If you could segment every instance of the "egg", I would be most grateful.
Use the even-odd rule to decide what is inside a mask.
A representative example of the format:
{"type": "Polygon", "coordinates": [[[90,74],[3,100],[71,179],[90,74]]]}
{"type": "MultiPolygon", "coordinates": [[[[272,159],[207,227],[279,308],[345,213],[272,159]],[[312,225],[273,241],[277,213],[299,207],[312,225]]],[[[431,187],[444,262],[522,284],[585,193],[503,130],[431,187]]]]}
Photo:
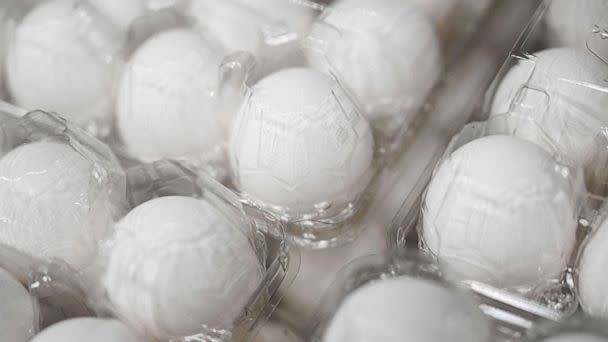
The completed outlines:
{"type": "Polygon", "coordinates": [[[91,262],[96,253],[99,240],[104,236],[107,226],[113,219],[117,205],[110,203],[110,191],[116,190],[102,178],[106,171],[64,142],[56,141],[39,141],[17,147],[0,159],[0,198],[9,199],[2,202],[0,206],[0,232],[0,242],[42,260],[57,259],[64,261],[76,269],[80,269],[91,262]]]}
{"type": "Polygon", "coordinates": [[[186,29],[172,29],[153,36],[140,46],[129,61],[120,83],[117,106],[117,126],[119,134],[128,151],[140,160],[149,161],[165,158],[182,159],[198,162],[205,160],[221,141],[226,139],[225,126],[230,114],[222,111],[217,93],[218,83],[218,69],[221,62],[221,57],[208,42],[194,32],[186,29]]]}
{"type": "Polygon", "coordinates": [[[545,137],[549,138],[556,149],[569,161],[585,167],[591,178],[598,178],[600,183],[605,183],[606,177],[604,170],[606,157],[603,151],[607,144],[604,137],[603,128],[608,122],[608,115],[605,110],[608,105],[608,96],[600,89],[606,86],[606,78],[608,74],[608,67],[594,55],[587,52],[570,48],[554,48],[537,52],[530,61],[521,61],[509,71],[500,83],[494,96],[491,107],[492,115],[512,112],[514,122],[518,118],[525,118],[518,123],[519,136],[545,147],[545,137]],[[540,129],[526,129],[526,120],[534,122],[540,129]]]}
{"type": "Polygon", "coordinates": [[[303,342],[304,340],[295,333],[295,332],[285,325],[278,322],[269,321],[262,326],[253,341],[254,342],[303,342]]]}
{"type": "Polygon", "coordinates": [[[246,51],[251,53],[256,59],[257,64],[255,74],[264,75],[282,66],[297,63],[297,47],[292,44],[307,35],[313,20],[314,12],[312,8],[296,1],[274,0],[227,0],[219,2],[212,0],[192,0],[186,12],[197,21],[202,29],[214,37],[229,54],[238,51],[246,51]]]}
{"type": "Polygon", "coordinates": [[[334,79],[311,69],[301,68],[283,69],[266,77],[253,86],[234,120],[229,148],[234,181],[240,191],[259,202],[294,214],[311,213],[316,207],[331,208],[343,208],[360,194],[368,182],[373,159],[374,141],[369,123],[357,110],[347,96],[343,93],[334,79]]]}
{"type": "MultiPolygon", "coordinates": [[[[392,122],[395,117],[401,119],[413,116],[426,100],[442,71],[440,44],[430,21],[412,5],[406,1],[396,0],[380,0],[376,1],[356,0],[340,0],[327,8],[313,27],[310,39],[313,48],[308,49],[308,59],[312,67],[322,71],[333,73],[354,96],[365,114],[373,123],[378,120],[392,122]]],[[[396,123],[388,126],[395,131],[396,123]]]]}
{"type": "Polygon", "coordinates": [[[337,310],[325,331],[322,342],[354,342],[373,341],[396,342],[406,339],[413,341],[438,342],[451,341],[486,342],[491,340],[491,332],[490,325],[474,303],[465,296],[429,280],[405,276],[397,278],[380,280],[366,284],[349,294],[337,310]]]}
{"type": "Polygon", "coordinates": [[[604,221],[590,237],[588,237],[588,241],[584,248],[579,262],[578,273],[578,291],[580,304],[584,312],[593,317],[604,319],[608,319],[608,292],[603,288],[604,284],[608,284],[604,279],[603,275],[606,266],[608,266],[608,254],[605,247],[608,242],[608,221],[604,221]]]}
{"type": "Polygon", "coordinates": [[[475,25],[479,22],[495,0],[409,0],[413,3],[426,15],[430,18],[435,28],[444,41],[452,39],[451,43],[462,43],[465,34],[469,33],[475,29],[475,25]]]}
{"type": "Polygon", "coordinates": [[[105,40],[104,32],[100,29],[86,25],[76,9],[77,0],[52,0],[42,2],[31,10],[17,25],[8,43],[8,53],[5,67],[7,87],[12,98],[17,105],[30,110],[42,109],[59,113],[66,118],[78,124],[86,126],[96,122],[99,129],[109,125],[113,100],[114,77],[117,65],[113,59],[120,43],[111,39],[105,40]]]}
{"type": "Polygon", "coordinates": [[[551,337],[540,340],[540,341],[545,342],[604,342],[608,341],[608,339],[597,336],[592,335],[583,333],[565,333],[567,334],[562,334],[558,336],[551,337]]]}
{"type": "Polygon", "coordinates": [[[114,319],[110,319],[86,317],[87,318],[76,318],[63,321],[55,324],[47,328],[33,338],[30,342],[59,342],[76,341],[99,342],[105,342],[109,341],[116,342],[143,342],[144,340],[138,336],[120,321],[114,319]]]}
{"type": "Polygon", "coordinates": [[[603,29],[606,22],[604,21],[608,14],[608,1],[604,0],[579,0],[575,1],[565,0],[552,0],[547,10],[543,17],[546,28],[546,34],[547,40],[550,46],[567,46],[585,49],[588,47],[588,43],[595,33],[594,30],[598,30],[603,29]]]}
{"type": "Polygon", "coordinates": [[[116,224],[114,237],[110,240],[107,267],[103,280],[110,302],[116,314],[137,329],[159,339],[192,335],[203,331],[203,325],[209,328],[230,328],[260,285],[263,274],[263,268],[250,241],[252,237],[216,207],[206,200],[177,196],[155,198],[138,206],[116,224]]]}
{"type": "Polygon", "coordinates": [[[13,276],[3,269],[0,269],[0,301],[3,305],[0,305],[0,331],[2,331],[2,339],[6,341],[15,342],[28,342],[35,332],[37,327],[37,311],[34,299],[30,295],[27,291],[13,276]]]}
{"type": "Polygon", "coordinates": [[[475,139],[456,150],[437,166],[424,198],[422,216],[422,237],[427,248],[458,278],[480,281],[502,288],[522,290],[529,290],[559,276],[566,266],[574,247],[580,194],[584,191],[583,185],[572,177],[573,170],[559,164],[545,151],[532,143],[510,136],[495,135],[475,139]]]}

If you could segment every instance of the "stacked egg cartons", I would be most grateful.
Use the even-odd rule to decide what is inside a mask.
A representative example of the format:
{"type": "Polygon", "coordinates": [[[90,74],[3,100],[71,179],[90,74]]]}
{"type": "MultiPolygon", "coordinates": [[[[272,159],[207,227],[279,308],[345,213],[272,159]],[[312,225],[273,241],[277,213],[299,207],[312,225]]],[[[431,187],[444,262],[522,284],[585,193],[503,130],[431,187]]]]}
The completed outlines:
{"type": "MultiPolygon", "coordinates": [[[[417,192],[411,194],[395,220],[394,241],[397,246],[417,245],[427,254],[433,256],[444,269],[444,275],[463,284],[475,293],[483,310],[494,320],[504,338],[511,339],[527,336],[547,336],[552,334],[533,332],[536,323],[552,325],[544,321],[560,322],[577,315],[580,327],[593,320],[606,318],[606,297],[602,278],[607,259],[604,250],[606,171],[607,78],[608,74],[605,34],[605,15],[608,10],[608,2],[590,0],[574,2],[555,0],[541,3],[488,92],[480,116],[484,121],[469,122],[452,140],[441,156],[433,171],[421,177],[417,192]]],[[[578,329],[568,326],[561,329],[567,332],[578,329]]]]}

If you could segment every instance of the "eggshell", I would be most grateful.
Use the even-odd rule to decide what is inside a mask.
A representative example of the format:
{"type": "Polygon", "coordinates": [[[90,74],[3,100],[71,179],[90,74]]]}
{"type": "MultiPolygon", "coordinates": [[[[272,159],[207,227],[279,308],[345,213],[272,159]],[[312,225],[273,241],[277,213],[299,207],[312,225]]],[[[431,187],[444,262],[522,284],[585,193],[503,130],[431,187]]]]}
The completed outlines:
{"type": "Polygon", "coordinates": [[[511,112],[518,116],[533,120],[542,130],[524,130],[525,126],[519,129],[525,132],[519,136],[543,146],[547,146],[542,142],[544,134],[548,136],[562,155],[578,165],[588,166],[598,154],[598,149],[606,146],[605,142],[598,144],[598,136],[603,136],[602,129],[608,122],[608,113],[604,110],[608,105],[608,97],[600,88],[605,87],[608,74],[608,67],[593,55],[587,52],[570,48],[554,48],[537,52],[530,61],[520,62],[510,70],[501,82],[493,99],[491,110],[491,114],[501,114],[511,112]]]}
{"type": "Polygon", "coordinates": [[[109,202],[108,189],[101,188],[113,186],[100,183],[99,174],[104,172],[101,167],[86,158],[66,143],[57,141],[41,141],[27,144],[16,148],[0,159],[0,198],[9,199],[2,202],[0,206],[0,232],[0,242],[33,256],[45,260],[56,258],[64,261],[76,269],[80,269],[91,262],[97,251],[97,244],[104,234],[115,213],[116,204],[109,202]]]}
{"type": "Polygon", "coordinates": [[[63,321],[55,324],[47,328],[33,338],[31,342],[59,342],[76,341],[99,342],[145,342],[140,338],[126,326],[122,323],[114,319],[107,319],[87,317],[88,318],[76,318],[63,321]]]}
{"type": "Polygon", "coordinates": [[[182,29],[174,29],[157,34],[146,41],[133,55],[127,66],[120,85],[117,107],[117,125],[120,136],[127,149],[137,158],[148,161],[167,158],[201,161],[225,138],[225,125],[229,115],[221,111],[218,101],[218,69],[222,58],[207,41],[193,31],[182,29]]]}
{"type": "Polygon", "coordinates": [[[138,206],[115,225],[116,233],[110,244],[107,269],[103,281],[110,300],[117,315],[139,330],[159,339],[192,335],[203,332],[203,325],[209,328],[230,328],[260,284],[263,274],[263,268],[249,239],[248,233],[243,231],[217,208],[205,200],[186,197],[172,196],[154,199],[138,206]]]}
{"type": "Polygon", "coordinates": [[[333,79],[311,69],[293,68],[279,71],[259,81],[250,91],[233,124],[230,145],[230,154],[235,183],[239,189],[259,202],[287,209],[295,213],[310,213],[318,203],[326,203],[325,207],[341,208],[355,199],[366,185],[372,164],[374,143],[371,129],[366,119],[358,112],[333,79]]]}
{"type": "Polygon", "coordinates": [[[17,105],[30,110],[40,109],[56,112],[74,122],[84,125],[94,121],[105,122],[109,120],[113,103],[112,95],[116,65],[103,57],[110,57],[113,50],[104,51],[104,46],[95,46],[103,33],[90,31],[75,10],[76,0],[52,0],[42,2],[31,10],[18,24],[13,35],[9,41],[8,52],[5,69],[7,86],[12,98],[17,105]]]}
{"type": "Polygon", "coordinates": [[[367,117],[371,120],[400,116],[410,117],[420,108],[436,83],[442,71],[440,44],[430,21],[413,5],[401,0],[341,0],[328,7],[314,25],[311,35],[315,48],[309,49],[308,58],[311,65],[316,69],[336,74],[344,86],[354,95],[367,117]]]}
{"type": "Polygon", "coordinates": [[[588,241],[584,249],[579,262],[578,275],[578,291],[580,304],[584,312],[593,317],[603,319],[608,319],[608,293],[603,286],[608,284],[603,275],[608,265],[608,249],[606,248],[608,241],[608,223],[606,220],[592,235],[588,237],[588,241]]]}
{"type": "Polygon", "coordinates": [[[491,333],[490,326],[483,315],[472,301],[460,294],[427,280],[408,277],[401,277],[372,282],[362,286],[346,297],[327,327],[323,338],[324,342],[354,342],[373,341],[398,342],[406,340],[432,342],[457,341],[482,342],[490,341],[491,333]]]}
{"type": "Polygon", "coordinates": [[[35,332],[37,325],[37,313],[34,300],[23,286],[13,276],[3,269],[0,269],[0,301],[3,305],[0,305],[0,330],[2,333],[2,339],[6,341],[15,342],[28,342],[35,332]]]}
{"type": "Polygon", "coordinates": [[[485,282],[498,287],[527,290],[558,277],[565,268],[574,247],[579,204],[578,197],[583,191],[583,185],[568,178],[572,170],[559,165],[547,152],[532,143],[514,137],[497,135],[483,137],[469,142],[455,151],[437,167],[427,190],[423,204],[422,236],[428,249],[450,268],[457,277],[485,282]]]}

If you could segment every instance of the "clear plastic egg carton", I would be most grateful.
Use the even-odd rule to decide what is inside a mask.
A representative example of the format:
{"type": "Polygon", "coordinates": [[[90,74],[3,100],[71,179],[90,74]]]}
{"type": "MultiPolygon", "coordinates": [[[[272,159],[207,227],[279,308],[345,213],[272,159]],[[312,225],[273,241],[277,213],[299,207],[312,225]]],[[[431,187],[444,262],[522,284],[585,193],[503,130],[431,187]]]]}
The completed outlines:
{"type": "Polygon", "coordinates": [[[325,294],[317,313],[307,332],[310,341],[338,342],[347,341],[368,341],[376,339],[389,342],[407,340],[426,341],[443,341],[447,340],[477,342],[493,342],[495,335],[494,327],[479,308],[471,293],[446,279],[439,264],[427,256],[413,249],[403,249],[358,258],[343,268],[325,294]]]}
{"type": "Polygon", "coordinates": [[[0,210],[3,233],[0,239],[0,266],[20,281],[34,299],[32,333],[65,319],[84,316],[119,317],[132,328],[155,341],[245,341],[254,336],[256,329],[272,312],[280,300],[279,290],[291,283],[299,267],[298,253],[288,253],[283,226],[269,214],[241,203],[236,195],[202,171],[166,160],[136,166],[125,171],[109,148],[78,127],[53,114],[38,111],[25,114],[6,112],[4,106],[0,112],[1,151],[0,168],[0,193],[6,200],[0,210]],[[140,217],[131,209],[157,201],[155,205],[140,217]],[[188,323],[193,336],[184,336],[171,333],[188,323]],[[175,217],[189,207],[202,215],[175,217]],[[211,322],[201,312],[220,317],[211,322]],[[129,228],[138,224],[141,234],[129,228]],[[166,205],[158,205],[159,200],[173,202],[166,205]],[[128,214],[136,215],[134,221],[127,220],[128,214]],[[184,309],[192,315],[184,317],[184,309]]]}
{"type": "MultiPolygon", "coordinates": [[[[289,233],[299,244],[318,248],[338,245],[352,239],[362,227],[351,222],[363,214],[373,196],[378,173],[400,151],[420,120],[432,109],[434,91],[441,85],[441,78],[479,26],[494,1],[436,1],[328,2],[280,0],[253,1],[237,0],[218,2],[202,0],[145,0],[129,2],[90,0],[35,1],[14,2],[7,21],[6,77],[9,101],[25,108],[38,108],[58,112],[110,143],[124,166],[166,158],[179,159],[205,170],[237,190],[247,202],[274,213],[285,222],[289,233]],[[291,70],[308,64],[318,70],[278,77],[299,77],[305,91],[319,90],[308,99],[300,93],[279,93],[269,101],[288,99],[280,112],[321,114],[311,120],[282,117],[240,122],[251,127],[240,129],[238,114],[255,105],[258,81],[277,70],[291,70]],[[359,20],[366,25],[353,28],[351,18],[359,20]]],[[[254,110],[251,116],[270,117],[266,102],[263,110],[254,110]]]]}
{"type": "MultiPolygon", "coordinates": [[[[403,148],[416,126],[415,119],[422,120],[432,107],[433,94],[440,85],[443,73],[455,56],[456,48],[465,45],[491,5],[491,1],[476,4],[481,7],[462,30],[459,37],[442,40],[429,18],[413,4],[401,1],[364,2],[360,1],[336,1],[326,5],[301,1],[302,5],[313,10],[316,18],[306,36],[295,47],[292,41],[300,36],[278,28],[267,31],[280,34],[266,37],[266,44],[273,46],[279,55],[286,56],[276,72],[269,74],[255,65],[259,59],[240,54],[224,60],[224,64],[245,72],[231,89],[242,89],[243,98],[232,122],[228,148],[230,171],[230,184],[247,202],[273,212],[286,224],[288,233],[298,245],[313,248],[334,247],[350,241],[364,228],[360,222],[374,198],[380,173],[403,148]],[[397,57],[394,51],[403,51],[397,57]]],[[[448,10],[442,22],[452,23],[452,13],[448,10]]],[[[447,3],[434,5],[449,7],[447,3]]]]}
{"type": "MultiPolygon", "coordinates": [[[[460,280],[477,294],[485,312],[497,322],[506,339],[521,338],[539,320],[561,321],[577,312],[579,305],[581,255],[602,225],[605,215],[607,145],[605,110],[608,69],[605,41],[602,34],[608,2],[588,0],[572,2],[557,0],[547,0],[540,4],[487,93],[482,109],[473,119],[485,120],[468,124],[455,136],[443,152],[436,156],[404,203],[393,224],[392,244],[398,246],[415,244],[441,262],[453,266],[453,277],[460,280]]],[[[588,301],[599,300],[599,293],[591,293],[587,284],[588,301]]],[[[586,271],[585,284],[592,281],[591,271],[586,271]]]]}

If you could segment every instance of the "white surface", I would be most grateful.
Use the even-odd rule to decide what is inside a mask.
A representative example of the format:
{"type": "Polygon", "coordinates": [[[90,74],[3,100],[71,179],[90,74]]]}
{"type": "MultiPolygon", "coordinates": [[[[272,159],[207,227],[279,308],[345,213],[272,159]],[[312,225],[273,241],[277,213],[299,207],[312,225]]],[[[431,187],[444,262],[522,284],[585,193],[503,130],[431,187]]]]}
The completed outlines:
{"type": "Polygon", "coordinates": [[[29,12],[17,26],[14,35],[9,41],[8,54],[5,67],[8,89],[17,105],[31,110],[40,109],[56,112],[78,124],[86,124],[93,120],[108,120],[113,101],[111,97],[114,77],[114,66],[103,58],[103,54],[87,42],[87,36],[92,34],[74,9],[76,0],[53,0],[43,2],[29,12]]]}
{"type": "Polygon", "coordinates": [[[577,334],[575,333],[569,333],[554,337],[550,337],[546,339],[540,340],[543,342],[604,342],[608,341],[608,339],[582,333],[577,334]]]}
{"type": "Polygon", "coordinates": [[[326,9],[319,22],[315,24],[312,35],[313,39],[320,48],[311,50],[308,56],[312,66],[323,71],[328,69],[337,75],[345,87],[351,91],[370,120],[392,118],[398,115],[412,115],[423,103],[442,71],[439,41],[429,20],[413,6],[402,0],[341,0],[326,9]]]}
{"type": "Polygon", "coordinates": [[[455,37],[455,33],[461,33],[472,29],[477,22],[482,19],[487,10],[494,0],[409,0],[431,19],[435,28],[444,41],[451,39],[460,39],[464,37],[455,37]]]}
{"type": "Polygon", "coordinates": [[[595,24],[602,28],[607,24],[608,10],[608,1],[604,0],[552,0],[544,18],[546,27],[546,35],[548,42],[551,46],[568,46],[585,49],[590,38],[594,35],[592,32],[595,24]]]}
{"type": "Polygon", "coordinates": [[[116,232],[110,243],[107,268],[103,282],[117,315],[139,330],[160,339],[201,333],[203,324],[211,328],[229,328],[259,285],[262,278],[262,267],[254,250],[243,227],[238,227],[207,201],[185,197],[161,197],[144,203],[134,209],[115,226],[116,232]]]}
{"type": "Polygon", "coordinates": [[[4,270],[0,268],[0,306],[0,329],[3,340],[13,342],[27,342],[35,332],[37,325],[36,319],[37,317],[34,300],[26,290],[13,276],[4,270]]]}
{"type": "Polygon", "coordinates": [[[489,323],[473,302],[460,293],[452,292],[436,283],[427,280],[408,277],[400,277],[366,284],[346,297],[329,323],[323,338],[323,342],[367,342],[372,341],[401,342],[405,339],[413,341],[436,342],[454,341],[485,342],[490,340],[491,332],[489,323]]]}
{"type": "Polygon", "coordinates": [[[322,202],[330,203],[333,208],[341,208],[354,199],[366,186],[372,163],[374,142],[369,124],[355,109],[347,97],[342,93],[334,80],[311,69],[294,68],[281,70],[259,81],[252,89],[234,122],[230,145],[230,156],[238,188],[255,199],[268,204],[280,206],[299,214],[312,212],[315,205],[322,202]]]}
{"type": "Polygon", "coordinates": [[[76,341],[99,342],[143,342],[144,340],[139,338],[122,323],[113,319],[89,318],[74,318],[57,323],[45,329],[41,333],[34,337],[31,342],[61,342],[76,341]]]}
{"type": "Polygon", "coordinates": [[[578,285],[579,300],[582,308],[586,313],[593,317],[601,319],[608,319],[608,292],[605,290],[608,285],[605,275],[608,265],[608,221],[605,221],[588,239],[587,245],[584,248],[583,253],[579,262],[578,285]]]}
{"type": "Polygon", "coordinates": [[[581,183],[572,184],[562,173],[551,156],[539,147],[524,140],[508,136],[488,136],[473,140],[455,151],[439,165],[428,187],[423,206],[423,238],[430,250],[444,263],[451,266],[458,277],[485,282],[500,288],[517,288],[528,290],[558,276],[564,269],[573,249],[577,225],[578,195],[583,191],[581,183]]]}
{"type": "MultiPolygon", "coordinates": [[[[602,128],[608,124],[608,113],[605,109],[608,105],[608,97],[602,89],[607,86],[608,67],[591,53],[570,48],[556,48],[538,51],[531,61],[520,62],[509,71],[500,84],[494,97],[491,109],[491,114],[502,114],[511,111],[515,116],[535,121],[553,141],[558,150],[568,159],[578,164],[587,166],[598,153],[598,149],[606,146],[597,145],[597,135],[604,134],[602,128]],[[518,99],[518,93],[525,84],[529,89],[518,99]],[[515,99],[516,105],[511,107],[515,99]]],[[[522,130],[521,136],[542,146],[547,146],[542,142],[544,138],[537,130],[522,130]]]]}
{"type": "Polygon", "coordinates": [[[264,75],[280,66],[280,64],[290,64],[286,60],[278,58],[287,56],[295,47],[287,41],[293,42],[305,36],[308,32],[314,16],[314,11],[308,7],[295,1],[275,0],[224,0],[220,1],[210,0],[191,0],[187,13],[197,20],[199,26],[217,40],[224,48],[228,54],[238,51],[248,51],[257,58],[256,75],[264,75]]]}
{"type": "Polygon", "coordinates": [[[268,321],[261,327],[256,337],[252,342],[303,342],[303,340],[298,336],[287,326],[277,322],[268,321]]]}
{"type": "Polygon", "coordinates": [[[104,235],[107,227],[113,216],[113,208],[97,179],[95,165],[64,142],[47,141],[30,143],[16,148],[0,159],[0,198],[11,199],[2,202],[0,209],[0,232],[0,242],[13,247],[32,256],[43,259],[58,258],[79,269],[90,263],[96,252],[98,242],[104,235]]]}
{"type": "Polygon", "coordinates": [[[181,29],[175,29],[160,33],[146,41],[133,55],[127,66],[120,85],[117,107],[117,124],[120,135],[128,150],[135,156],[143,160],[155,160],[163,158],[174,158],[200,161],[209,157],[209,153],[226,137],[224,125],[229,116],[220,109],[218,93],[218,69],[221,62],[221,57],[206,40],[192,31],[181,29]]]}

